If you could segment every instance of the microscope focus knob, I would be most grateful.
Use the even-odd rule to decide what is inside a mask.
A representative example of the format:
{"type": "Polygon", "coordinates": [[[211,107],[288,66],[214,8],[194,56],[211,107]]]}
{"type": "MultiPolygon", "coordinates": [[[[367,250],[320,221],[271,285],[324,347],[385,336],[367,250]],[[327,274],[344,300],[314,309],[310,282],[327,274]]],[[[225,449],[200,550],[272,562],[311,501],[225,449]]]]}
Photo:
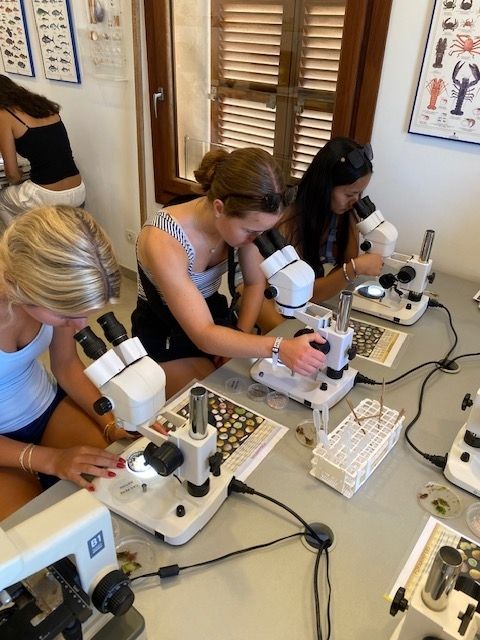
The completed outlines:
{"type": "Polygon", "coordinates": [[[430,284],[434,281],[436,276],[435,272],[434,272],[427,276],[427,280],[430,284]]]}
{"type": "Polygon", "coordinates": [[[97,415],[105,415],[113,410],[113,405],[107,397],[103,396],[97,400],[93,404],[93,408],[97,415]]]}
{"type": "Polygon", "coordinates": [[[371,241],[365,240],[360,244],[360,249],[365,252],[369,251],[371,249],[372,245],[371,241]]]}
{"type": "MultiPolygon", "coordinates": [[[[328,354],[331,348],[330,344],[327,340],[325,343],[319,343],[312,341],[310,343],[311,347],[320,351],[325,354],[328,354]]],[[[314,330],[310,328],[304,328],[297,331],[293,336],[296,337],[310,333],[314,333],[314,330]]]]}
{"type": "Polygon", "coordinates": [[[264,291],[264,297],[269,300],[274,299],[275,299],[278,294],[278,291],[276,287],[272,285],[269,285],[264,291]]]}
{"type": "Polygon", "coordinates": [[[133,604],[135,596],[129,585],[130,581],[128,577],[120,570],[114,570],[107,574],[99,581],[92,594],[92,602],[97,609],[103,613],[111,613],[115,616],[120,616],[125,614],[133,604]]]}
{"type": "Polygon", "coordinates": [[[403,587],[399,587],[393,599],[390,609],[390,615],[394,616],[400,611],[405,611],[408,607],[408,601],[405,597],[405,590],[403,587]]]}
{"type": "Polygon", "coordinates": [[[469,393],[467,393],[464,397],[461,405],[461,409],[464,411],[473,405],[473,402],[471,398],[471,394],[469,393]]]}
{"type": "Polygon", "coordinates": [[[357,349],[356,345],[351,345],[349,349],[347,351],[347,355],[349,360],[353,360],[356,357],[357,353],[357,349]]]}
{"type": "Polygon", "coordinates": [[[151,442],[147,446],[144,451],[144,456],[145,462],[151,466],[161,477],[167,477],[183,464],[184,460],[183,452],[173,442],[167,441],[158,446],[151,442]]]}

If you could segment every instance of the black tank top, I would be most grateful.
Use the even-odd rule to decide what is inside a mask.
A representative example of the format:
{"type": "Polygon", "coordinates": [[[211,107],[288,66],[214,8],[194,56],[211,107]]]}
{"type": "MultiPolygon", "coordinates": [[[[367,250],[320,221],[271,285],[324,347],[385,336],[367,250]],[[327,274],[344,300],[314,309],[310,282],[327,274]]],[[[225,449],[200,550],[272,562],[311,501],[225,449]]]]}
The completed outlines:
{"type": "Polygon", "coordinates": [[[66,129],[61,120],[52,124],[36,127],[30,127],[10,110],[6,109],[9,113],[27,127],[27,131],[21,136],[15,140],[15,144],[17,153],[28,160],[31,166],[30,175],[32,182],[41,185],[52,184],[66,178],[78,175],[79,171],[75,164],[66,129]]]}

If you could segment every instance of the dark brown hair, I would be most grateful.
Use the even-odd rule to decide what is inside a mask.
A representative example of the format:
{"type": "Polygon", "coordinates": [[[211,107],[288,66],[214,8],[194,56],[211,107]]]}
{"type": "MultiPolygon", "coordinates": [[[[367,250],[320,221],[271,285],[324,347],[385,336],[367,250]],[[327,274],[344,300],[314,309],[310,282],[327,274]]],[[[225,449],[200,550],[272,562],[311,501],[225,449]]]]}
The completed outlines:
{"type": "Polygon", "coordinates": [[[17,108],[27,114],[34,118],[41,118],[50,116],[59,113],[60,109],[59,105],[43,96],[34,93],[15,83],[8,77],[0,74],[0,109],[17,108]]]}

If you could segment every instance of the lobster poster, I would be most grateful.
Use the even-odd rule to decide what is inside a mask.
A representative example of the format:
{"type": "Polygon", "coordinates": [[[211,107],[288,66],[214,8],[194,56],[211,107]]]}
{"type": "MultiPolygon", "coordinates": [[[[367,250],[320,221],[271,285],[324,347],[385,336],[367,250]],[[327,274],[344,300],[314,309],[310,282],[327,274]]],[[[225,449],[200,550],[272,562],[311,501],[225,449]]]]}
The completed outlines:
{"type": "Polygon", "coordinates": [[[409,132],[470,142],[480,143],[480,0],[436,0],[433,13],[409,128],[409,132]]]}

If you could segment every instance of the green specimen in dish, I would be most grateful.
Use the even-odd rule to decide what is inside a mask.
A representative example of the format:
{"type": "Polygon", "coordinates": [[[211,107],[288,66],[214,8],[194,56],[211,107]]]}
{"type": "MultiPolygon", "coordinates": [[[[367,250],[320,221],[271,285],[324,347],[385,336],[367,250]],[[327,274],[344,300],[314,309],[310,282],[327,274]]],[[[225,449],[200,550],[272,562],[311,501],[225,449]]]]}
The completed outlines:
{"type": "Polygon", "coordinates": [[[141,568],[141,564],[136,561],[137,553],[128,551],[117,552],[117,558],[120,564],[121,569],[128,577],[135,571],[141,568]]]}

